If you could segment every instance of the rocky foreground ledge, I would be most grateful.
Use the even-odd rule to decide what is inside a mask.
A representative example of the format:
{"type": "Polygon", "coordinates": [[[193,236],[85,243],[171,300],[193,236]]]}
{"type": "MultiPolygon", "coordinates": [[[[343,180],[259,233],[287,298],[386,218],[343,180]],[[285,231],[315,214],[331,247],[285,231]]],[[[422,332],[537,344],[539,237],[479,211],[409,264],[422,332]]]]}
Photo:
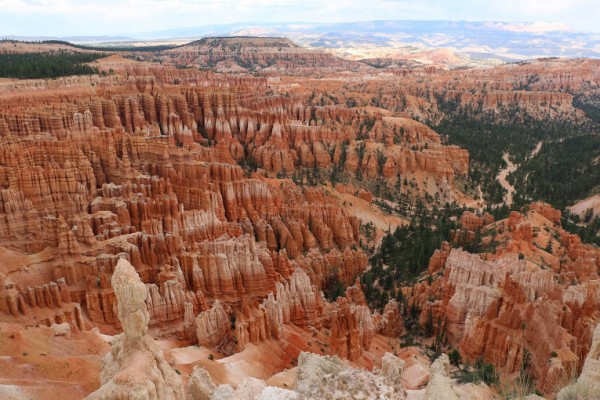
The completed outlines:
{"type": "MultiPolygon", "coordinates": [[[[404,378],[405,362],[391,353],[386,353],[382,359],[381,367],[372,372],[359,368],[354,368],[336,356],[332,357],[303,352],[299,356],[294,385],[291,389],[268,386],[265,381],[250,377],[234,388],[231,384],[216,385],[207,370],[202,367],[194,367],[185,391],[181,377],[166,361],[157,343],[148,333],[149,314],[145,300],[149,292],[133,267],[126,259],[120,259],[111,280],[118,302],[118,316],[124,332],[114,337],[111,350],[105,357],[102,364],[101,387],[87,397],[88,400],[111,399],[119,400],[152,399],[178,400],[186,398],[186,391],[188,400],[263,399],[423,399],[470,399],[493,398],[491,390],[485,385],[459,385],[450,378],[450,363],[447,355],[441,355],[431,366],[428,386],[420,390],[406,390],[404,378]]],[[[593,346],[578,386],[594,381],[600,374],[599,363],[597,359],[600,348],[600,328],[597,328],[593,346]]]]}

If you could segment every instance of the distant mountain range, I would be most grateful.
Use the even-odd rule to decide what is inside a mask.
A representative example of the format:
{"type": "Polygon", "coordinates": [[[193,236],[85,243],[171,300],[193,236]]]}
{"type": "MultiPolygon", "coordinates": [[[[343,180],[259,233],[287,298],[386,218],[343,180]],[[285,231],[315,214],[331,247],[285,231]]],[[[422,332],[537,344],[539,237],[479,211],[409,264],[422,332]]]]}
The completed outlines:
{"type": "MultiPolygon", "coordinates": [[[[196,39],[208,36],[228,36],[241,35],[286,37],[305,47],[328,49],[338,55],[357,59],[377,57],[389,50],[408,52],[421,52],[438,48],[446,48],[455,53],[473,58],[495,58],[502,61],[546,57],[587,57],[600,58],[600,33],[579,32],[563,24],[537,23],[446,21],[369,21],[359,22],[326,24],[320,23],[241,23],[192,27],[142,33],[128,37],[80,37],[58,38],[78,43],[116,43],[142,41],[179,41],[196,39]]],[[[11,37],[23,40],[40,40],[49,38],[37,38],[11,37]]]]}

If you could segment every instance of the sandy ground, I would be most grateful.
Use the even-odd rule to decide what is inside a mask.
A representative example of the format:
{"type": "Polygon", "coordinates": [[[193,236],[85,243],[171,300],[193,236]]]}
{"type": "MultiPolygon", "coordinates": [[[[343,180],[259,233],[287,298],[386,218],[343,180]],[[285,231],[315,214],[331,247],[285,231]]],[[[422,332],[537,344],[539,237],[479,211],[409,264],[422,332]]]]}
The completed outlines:
{"type": "MultiPolygon", "coordinates": [[[[194,366],[202,366],[209,372],[215,383],[220,384],[228,383],[236,386],[249,377],[253,377],[266,380],[269,385],[285,388],[291,388],[295,382],[297,359],[301,351],[306,351],[323,355],[330,354],[329,340],[327,331],[321,331],[317,333],[312,333],[295,326],[285,325],[282,340],[271,340],[254,344],[248,344],[244,350],[225,358],[215,350],[197,346],[190,346],[178,348],[170,341],[158,341],[166,357],[175,369],[180,370],[185,386],[194,366]],[[208,357],[213,354],[212,360],[208,357]]],[[[372,369],[380,364],[383,354],[400,350],[398,340],[376,335],[373,340],[370,351],[358,359],[348,364],[354,367],[372,369]]]]}
{"type": "Polygon", "coordinates": [[[541,140],[540,142],[538,142],[536,146],[530,154],[528,158],[532,158],[536,156],[538,154],[542,147],[543,143],[541,140]]]}
{"type": "MultiPolygon", "coordinates": [[[[505,169],[501,170],[496,179],[497,179],[502,186],[506,189],[508,193],[504,197],[504,201],[508,206],[512,205],[513,200],[513,196],[516,190],[506,179],[508,175],[512,172],[516,171],[518,165],[514,164],[510,161],[508,153],[503,153],[503,160],[507,163],[507,167],[505,169]]],[[[531,158],[536,156],[542,148],[543,143],[541,140],[532,151],[527,158],[531,158]]]]}
{"type": "Polygon", "coordinates": [[[110,345],[106,342],[106,338],[94,331],[83,332],[66,336],[57,335],[51,328],[24,328],[20,325],[0,323],[0,395],[0,399],[42,399],[47,400],[58,399],[63,400],[80,399],[98,388],[100,384],[100,376],[101,360],[104,354],[109,351],[110,345]]]}
{"type": "Polygon", "coordinates": [[[582,217],[584,216],[587,210],[591,208],[594,216],[600,215],[600,194],[597,194],[580,201],[568,208],[572,213],[577,214],[582,217]]]}
{"type": "Polygon", "coordinates": [[[370,222],[374,225],[377,231],[375,240],[377,242],[389,229],[392,233],[398,226],[402,226],[410,221],[397,216],[385,214],[377,207],[371,205],[370,203],[363,199],[348,193],[341,193],[337,191],[332,191],[332,194],[336,196],[347,211],[352,215],[362,220],[362,224],[367,224],[370,222]]]}
{"type": "Polygon", "coordinates": [[[503,158],[507,164],[507,167],[501,170],[496,179],[497,179],[502,186],[507,192],[504,196],[504,202],[509,206],[511,206],[513,202],[513,196],[516,190],[506,179],[508,175],[512,172],[516,171],[517,165],[513,164],[508,157],[508,153],[504,153],[503,158]]]}
{"type": "MultiPolygon", "coordinates": [[[[0,323],[0,399],[15,400],[28,399],[61,400],[82,399],[100,386],[101,359],[110,351],[111,336],[102,335],[96,329],[77,333],[70,333],[47,327],[23,328],[20,324],[0,323]]],[[[207,369],[216,384],[228,383],[236,386],[249,377],[266,380],[269,385],[285,388],[292,388],[295,381],[299,352],[306,351],[329,356],[332,351],[329,344],[329,331],[325,329],[311,332],[296,326],[285,325],[282,340],[271,340],[254,344],[248,344],[242,352],[226,357],[214,350],[175,340],[159,340],[158,343],[170,365],[180,373],[185,388],[194,366],[201,366],[207,369]]],[[[400,349],[399,340],[375,334],[369,350],[358,359],[347,363],[352,367],[372,369],[380,366],[382,356],[387,352],[397,353],[399,357],[406,361],[406,378],[414,385],[428,376],[428,362],[419,349],[413,348],[400,349]]]]}

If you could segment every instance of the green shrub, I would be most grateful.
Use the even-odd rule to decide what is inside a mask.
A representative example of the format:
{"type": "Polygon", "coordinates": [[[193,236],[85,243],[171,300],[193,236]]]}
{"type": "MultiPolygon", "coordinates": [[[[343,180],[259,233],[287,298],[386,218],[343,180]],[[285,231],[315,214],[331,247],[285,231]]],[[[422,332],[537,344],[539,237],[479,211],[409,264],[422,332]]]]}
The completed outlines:
{"type": "Polygon", "coordinates": [[[484,362],[483,358],[479,358],[472,367],[468,366],[463,370],[459,372],[456,377],[460,383],[480,383],[482,382],[491,385],[498,383],[498,374],[492,364],[486,363],[484,362]]]}

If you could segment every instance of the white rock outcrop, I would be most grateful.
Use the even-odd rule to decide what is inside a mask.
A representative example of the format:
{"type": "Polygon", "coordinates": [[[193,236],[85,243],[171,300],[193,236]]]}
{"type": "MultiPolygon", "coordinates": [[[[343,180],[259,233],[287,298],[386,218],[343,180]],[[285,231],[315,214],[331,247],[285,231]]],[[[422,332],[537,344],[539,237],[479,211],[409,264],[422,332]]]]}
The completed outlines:
{"type": "Polygon", "coordinates": [[[590,350],[586,358],[582,371],[575,384],[563,388],[557,395],[557,400],[584,399],[600,399],[600,323],[595,329],[590,350]]]}
{"type": "Polygon", "coordinates": [[[300,400],[300,396],[296,392],[275,387],[267,387],[264,381],[254,378],[249,378],[240,384],[235,390],[229,385],[222,385],[216,390],[211,399],[212,400],[300,400]]]}
{"type": "Polygon", "coordinates": [[[102,363],[101,382],[102,386],[86,398],[90,400],[139,400],[143,399],[156,400],[184,400],[184,394],[181,378],[165,361],[162,352],[155,341],[148,334],[149,313],[145,302],[148,292],[146,285],[142,281],[134,268],[126,259],[120,259],[113,273],[111,283],[118,302],[118,316],[124,331],[113,339],[111,352],[107,354],[102,363]]]}
{"type": "Polygon", "coordinates": [[[207,370],[203,367],[195,366],[189,377],[188,386],[188,400],[210,400],[217,388],[207,370]]]}
{"type": "MultiPolygon", "coordinates": [[[[302,352],[298,359],[297,381],[294,388],[299,394],[301,399],[337,399],[341,400],[346,399],[399,400],[404,399],[404,393],[396,391],[386,377],[374,374],[365,370],[348,367],[339,357],[320,356],[310,353],[302,352]]],[[[392,371],[389,367],[385,370],[392,371]]]]}
{"type": "Polygon", "coordinates": [[[452,386],[452,381],[449,375],[450,367],[449,359],[446,354],[442,354],[439,358],[434,361],[430,368],[430,379],[426,391],[425,400],[458,400],[459,398],[452,386]]]}

